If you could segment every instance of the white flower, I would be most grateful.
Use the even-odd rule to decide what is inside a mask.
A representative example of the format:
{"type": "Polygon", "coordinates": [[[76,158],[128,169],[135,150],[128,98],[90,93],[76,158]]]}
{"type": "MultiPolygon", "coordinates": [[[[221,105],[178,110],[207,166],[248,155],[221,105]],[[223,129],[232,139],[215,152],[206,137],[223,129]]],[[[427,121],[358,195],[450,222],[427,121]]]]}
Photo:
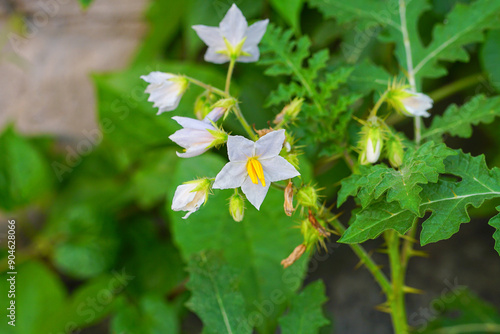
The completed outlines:
{"type": "Polygon", "coordinates": [[[150,94],[148,101],[154,102],[154,107],[159,107],[158,115],[166,111],[170,111],[176,109],[182,97],[188,86],[188,81],[183,77],[177,75],[155,71],[145,76],[140,77],[145,81],[150,83],[144,92],[150,94]]]}
{"type": "Polygon", "coordinates": [[[188,218],[191,214],[199,209],[201,205],[205,203],[208,197],[210,186],[210,181],[207,179],[200,179],[198,180],[190,181],[178,186],[175,192],[174,197],[172,203],[172,211],[189,211],[183,218],[184,219],[188,218]]]}
{"type": "Polygon", "coordinates": [[[187,158],[197,156],[205,152],[212,147],[225,143],[227,139],[227,134],[223,131],[215,127],[210,121],[206,119],[202,121],[195,119],[184,117],[177,117],[171,117],[184,128],[177,131],[168,137],[173,141],[185,149],[185,153],[176,152],[179,157],[187,158]]]}
{"type": "Polygon", "coordinates": [[[256,22],[249,27],[245,18],[239,8],[234,3],[220,23],[218,27],[212,27],[201,25],[196,25],[192,27],[198,35],[208,47],[205,57],[206,61],[219,64],[227,62],[233,57],[240,62],[256,62],[259,58],[259,53],[258,44],[262,38],[266,30],[269,20],[264,20],[256,22]]]}
{"type": "Polygon", "coordinates": [[[408,90],[402,90],[409,95],[401,98],[400,101],[403,105],[402,112],[408,116],[419,116],[428,117],[431,115],[426,111],[432,108],[433,104],[433,100],[428,96],[424,94],[420,93],[412,92],[408,90]]]}
{"type": "Polygon", "coordinates": [[[226,164],[216,177],[213,187],[215,189],[241,188],[250,203],[259,209],[263,201],[272,182],[289,179],[301,174],[287,161],[279,155],[285,139],[285,130],[279,130],[268,133],[262,137],[256,142],[251,141],[241,136],[229,136],[227,143],[228,154],[230,162],[226,164]]]}

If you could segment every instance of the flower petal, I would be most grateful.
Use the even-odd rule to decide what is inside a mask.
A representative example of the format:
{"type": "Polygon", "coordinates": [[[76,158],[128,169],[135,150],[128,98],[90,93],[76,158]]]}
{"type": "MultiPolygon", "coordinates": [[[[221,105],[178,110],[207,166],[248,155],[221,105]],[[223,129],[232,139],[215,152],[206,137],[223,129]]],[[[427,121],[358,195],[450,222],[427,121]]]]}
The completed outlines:
{"type": "Polygon", "coordinates": [[[214,138],[212,134],[205,130],[181,129],[169,136],[169,140],[170,139],[183,148],[187,148],[194,145],[198,145],[203,144],[206,146],[213,142],[214,138]]]}
{"type": "Polygon", "coordinates": [[[208,114],[207,114],[203,120],[205,122],[211,123],[209,121],[216,122],[223,116],[226,111],[226,109],[221,107],[216,107],[208,114]]]}
{"type": "MultiPolygon", "coordinates": [[[[267,193],[270,186],[271,182],[267,182],[265,187],[260,183],[254,184],[248,176],[241,186],[241,189],[246,196],[250,203],[258,210],[259,210],[262,203],[267,193]]],[[[264,172],[265,179],[268,179],[270,177],[264,172]]]]}
{"type": "Polygon", "coordinates": [[[267,19],[256,22],[249,27],[246,32],[246,36],[245,45],[252,46],[256,46],[261,40],[266,31],[269,20],[267,19]]]}
{"type": "Polygon", "coordinates": [[[205,129],[215,130],[215,129],[211,123],[202,121],[188,117],[174,116],[175,117],[171,117],[184,128],[186,128],[198,130],[207,130],[205,129]]]}
{"type": "Polygon", "coordinates": [[[174,77],[176,76],[170,73],[166,73],[157,71],[153,71],[155,72],[152,72],[147,75],[142,75],[140,78],[147,82],[151,84],[161,84],[165,82],[174,77]]]}
{"type": "Polygon", "coordinates": [[[238,7],[234,3],[220,23],[220,29],[222,36],[226,38],[231,44],[231,45],[236,46],[244,37],[248,27],[247,21],[238,7]]]}
{"type": "Polygon", "coordinates": [[[248,176],[246,168],[246,163],[238,162],[228,162],[222,169],[218,174],[213,185],[213,189],[227,189],[236,188],[240,187],[248,176]]]}
{"type": "Polygon", "coordinates": [[[246,162],[248,159],[248,157],[254,156],[255,151],[255,142],[252,141],[244,137],[240,136],[228,136],[227,146],[228,156],[230,161],[235,162],[246,162]]]}
{"type": "Polygon", "coordinates": [[[187,148],[186,152],[182,153],[180,152],[176,152],[177,156],[183,158],[188,158],[200,155],[207,151],[209,145],[207,144],[201,144],[197,145],[193,145],[187,148]]]}
{"type": "Polygon", "coordinates": [[[178,186],[175,192],[174,197],[172,203],[172,210],[175,211],[179,211],[184,210],[184,209],[188,203],[189,204],[194,198],[196,194],[196,192],[192,191],[195,189],[195,185],[191,184],[183,184],[179,186],[178,186]]]}
{"type": "Polygon", "coordinates": [[[202,25],[194,25],[192,27],[205,44],[210,47],[220,48],[225,49],[225,44],[221,34],[220,27],[213,27],[202,25]]]}
{"type": "MultiPolygon", "coordinates": [[[[211,47],[209,47],[206,52],[204,56],[204,60],[208,62],[211,62],[216,64],[220,64],[228,62],[230,60],[228,56],[225,54],[220,53],[216,52],[222,49],[211,47]]],[[[224,50],[225,48],[224,46],[224,49],[221,50],[224,50]]]]}
{"type": "Polygon", "coordinates": [[[287,160],[280,156],[276,156],[269,159],[259,159],[259,161],[262,165],[266,179],[266,184],[269,183],[283,180],[295,177],[301,175],[287,160]]]}
{"type": "Polygon", "coordinates": [[[237,60],[239,62],[247,63],[251,62],[255,62],[258,61],[260,54],[259,48],[256,46],[255,46],[248,48],[244,47],[243,50],[245,52],[251,55],[249,56],[245,56],[243,55],[238,57],[237,60]]]}
{"type": "Polygon", "coordinates": [[[274,131],[267,134],[260,138],[255,144],[255,155],[259,156],[259,160],[262,159],[267,159],[278,155],[280,152],[283,146],[285,138],[285,129],[274,131]]]}

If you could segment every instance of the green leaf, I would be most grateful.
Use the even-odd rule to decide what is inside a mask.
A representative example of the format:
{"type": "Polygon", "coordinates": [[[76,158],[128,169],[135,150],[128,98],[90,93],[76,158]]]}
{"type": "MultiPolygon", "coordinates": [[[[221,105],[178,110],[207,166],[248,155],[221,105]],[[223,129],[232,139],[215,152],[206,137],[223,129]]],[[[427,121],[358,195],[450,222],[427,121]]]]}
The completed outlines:
{"type": "Polygon", "coordinates": [[[383,200],[379,200],[371,204],[367,207],[359,211],[352,219],[353,221],[339,240],[339,242],[351,244],[352,243],[360,243],[369,239],[373,239],[377,237],[383,232],[389,229],[393,229],[403,235],[410,229],[417,216],[409,210],[404,210],[395,202],[388,203],[383,200]]]}
{"type": "Polygon", "coordinates": [[[388,167],[383,164],[364,166],[360,168],[361,175],[354,174],[350,177],[342,181],[342,187],[338,199],[338,207],[344,202],[348,196],[355,196],[357,193],[363,207],[367,206],[373,201],[379,198],[384,194],[387,194],[387,202],[398,201],[402,209],[410,209],[415,214],[419,214],[419,206],[421,202],[420,193],[423,189],[419,185],[431,182],[435,183],[438,179],[439,173],[443,173],[445,168],[443,162],[446,157],[450,155],[455,154],[453,150],[447,148],[444,144],[436,145],[432,142],[422,145],[418,150],[408,149],[405,153],[402,166],[398,170],[388,167]]]}
{"type": "MultiPolygon", "coordinates": [[[[418,332],[423,334],[442,333],[496,333],[500,328],[500,315],[498,309],[481,299],[463,286],[458,285],[454,290],[442,295],[440,298],[434,300],[431,306],[435,305],[440,305],[438,314],[433,317],[432,321],[428,322],[428,318],[422,314],[414,320],[425,327],[418,328],[418,332]]],[[[435,306],[432,308],[437,309],[435,306]]]]}
{"type": "Polygon", "coordinates": [[[40,152],[28,141],[16,133],[12,127],[8,127],[0,136],[0,208],[9,211],[28,204],[44,195],[51,189],[54,178],[54,174],[50,171],[48,163],[44,159],[40,152]]]}
{"type": "Polygon", "coordinates": [[[299,294],[292,298],[290,308],[287,314],[279,318],[280,326],[283,334],[292,334],[296,333],[307,334],[311,334],[318,333],[319,329],[325,325],[329,324],[329,320],[325,318],[323,314],[322,305],[327,299],[325,295],[325,287],[322,281],[317,281],[310,284],[299,294]]]}
{"type": "Polygon", "coordinates": [[[472,134],[472,125],[477,125],[480,123],[489,123],[493,122],[494,118],[500,116],[500,96],[488,98],[483,95],[478,95],[460,107],[454,104],[448,107],[442,116],[435,116],[429,129],[423,133],[422,138],[431,138],[436,139],[447,133],[453,136],[458,136],[464,138],[470,138],[472,134]]]}
{"type": "MultiPolygon", "coordinates": [[[[305,257],[289,268],[283,269],[280,262],[290,254],[294,248],[302,242],[300,234],[293,228],[295,222],[283,213],[283,193],[275,189],[270,189],[259,212],[247,202],[243,222],[233,222],[228,209],[228,198],[235,192],[231,190],[215,191],[208,199],[206,204],[186,220],[182,219],[184,212],[172,212],[170,208],[172,195],[175,191],[175,187],[169,190],[170,197],[166,207],[171,219],[174,238],[185,260],[204,250],[220,250],[229,264],[241,278],[240,287],[249,311],[259,311],[263,307],[268,308],[271,296],[278,294],[279,298],[263,319],[260,325],[270,331],[275,329],[277,316],[283,311],[287,300],[300,286],[305,272],[305,257]]],[[[206,153],[201,156],[180,161],[173,179],[174,186],[202,176],[215,177],[227,161],[210,153],[206,153]]]]}
{"type": "Polygon", "coordinates": [[[46,236],[51,240],[57,240],[52,254],[55,265],[66,274],[79,278],[86,278],[93,277],[111,268],[115,260],[117,254],[119,242],[116,232],[117,228],[116,221],[107,213],[103,213],[87,204],[82,204],[65,207],[61,211],[54,210],[49,220],[49,226],[47,227],[46,236]]]}
{"type": "Polygon", "coordinates": [[[34,334],[55,332],[59,331],[58,322],[54,322],[65,303],[66,293],[63,285],[55,273],[50,270],[43,264],[37,261],[17,265],[17,274],[15,280],[15,299],[7,298],[9,287],[7,279],[7,275],[2,275],[0,283],[0,291],[3,295],[1,304],[2,308],[1,316],[3,321],[0,324],[0,332],[7,334],[34,334]],[[16,315],[15,328],[6,323],[11,320],[6,317],[8,304],[11,300],[15,300],[16,315]]]}
{"type": "Polygon", "coordinates": [[[201,318],[204,324],[206,333],[222,334],[223,333],[252,333],[252,326],[246,318],[247,314],[245,307],[245,302],[241,293],[238,289],[236,279],[237,275],[232,269],[213,253],[202,253],[193,256],[189,263],[189,267],[190,279],[186,287],[192,292],[192,296],[187,305],[192,310],[201,318]]]}
{"type": "Polygon", "coordinates": [[[420,17],[429,7],[428,1],[405,1],[405,7],[400,8],[398,2],[393,0],[378,1],[362,0],[355,0],[347,2],[340,0],[311,0],[311,4],[317,7],[326,17],[334,17],[341,23],[356,21],[362,29],[379,26],[388,30],[389,34],[382,37],[385,42],[396,42],[396,55],[402,68],[407,68],[407,57],[402,32],[402,24],[407,28],[413,67],[413,73],[416,77],[418,82],[423,78],[436,78],[444,75],[448,72],[441,61],[468,61],[469,56],[464,48],[465,44],[483,41],[483,31],[496,25],[496,15],[500,7],[500,3],[495,0],[478,0],[469,5],[458,3],[446,17],[443,24],[438,24],[433,28],[432,40],[429,45],[423,46],[417,25],[420,17]],[[401,21],[402,16],[405,21],[401,21]]]}
{"type": "Polygon", "coordinates": [[[123,303],[118,309],[111,322],[111,328],[114,333],[133,334],[139,333],[144,334],[148,334],[179,333],[180,328],[177,315],[174,308],[168,304],[159,296],[143,296],[136,305],[129,303],[123,303]]]}
{"type": "Polygon", "coordinates": [[[147,61],[151,61],[160,57],[163,50],[174,38],[182,24],[182,21],[185,16],[186,9],[188,1],[184,0],[171,0],[167,1],[152,1],[146,15],[150,26],[149,31],[134,60],[135,63],[144,63],[147,61]]]}
{"type": "Polygon", "coordinates": [[[304,0],[290,0],[286,1],[278,0],[271,0],[270,2],[271,6],[275,9],[294,30],[300,32],[300,15],[304,0]]]}
{"type": "Polygon", "coordinates": [[[480,53],[480,57],[483,69],[488,72],[490,81],[495,88],[500,92],[500,69],[497,65],[500,58],[500,29],[489,31],[480,53]]]}
{"type": "Polygon", "coordinates": [[[360,94],[347,91],[339,93],[353,71],[353,67],[338,67],[333,70],[327,67],[329,56],[328,49],[321,50],[311,55],[310,49],[311,41],[305,35],[297,40],[293,39],[293,30],[286,30],[270,25],[264,38],[261,49],[264,56],[260,63],[270,67],[264,73],[270,76],[290,76],[289,83],[280,83],[277,90],[271,92],[267,102],[267,106],[278,105],[288,102],[296,97],[302,97],[306,100],[299,115],[298,132],[303,132],[306,139],[311,146],[317,146],[323,144],[328,147],[322,149],[325,155],[332,155],[337,153],[339,144],[345,137],[347,124],[351,119],[353,110],[349,107],[360,98],[360,94]]]}
{"type": "Polygon", "coordinates": [[[476,208],[480,207],[485,200],[500,197],[500,168],[488,169],[483,156],[473,157],[460,151],[457,155],[449,156],[444,160],[445,168],[444,173],[454,175],[462,180],[458,180],[443,174],[437,183],[430,183],[422,185],[423,190],[420,194],[422,201],[417,215],[408,210],[403,209],[396,203],[388,203],[383,200],[376,201],[357,213],[353,222],[346,231],[340,241],[347,243],[359,243],[378,236],[387,229],[393,229],[402,234],[406,232],[417,217],[423,217],[427,211],[432,211],[431,216],[422,223],[422,229],[420,240],[422,245],[446,239],[450,237],[459,230],[460,224],[469,222],[470,218],[467,212],[467,208],[472,205],[476,208]]]}
{"type": "Polygon", "coordinates": [[[141,208],[147,209],[152,207],[159,201],[164,200],[167,190],[171,185],[171,178],[166,176],[173,174],[179,160],[173,147],[167,149],[163,149],[151,151],[145,154],[140,161],[141,165],[134,173],[131,180],[137,202],[141,208]]]}
{"type": "MultiPolygon", "coordinates": [[[[495,249],[499,254],[500,256],[500,213],[499,214],[490,219],[489,224],[490,225],[496,229],[496,230],[493,235],[493,237],[495,241],[495,249]]],[[[500,206],[499,205],[496,209],[500,212],[500,206]]]]}
{"type": "Polygon", "coordinates": [[[379,92],[383,91],[388,88],[388,84],[392,78],[388,72],[381,67],[374,64],[367,60],[355,66],[354,70],[350,76],[348,80],[348,84],[349,88],[363,94],[368,94],[372,91],[379,92]]]}
{"type": "Polygon", "coordinates": [[[500,9],[500,2],[496,0],[478,0],[469,5],[457,3],[453,9],[447,16],[443,24],[438,24],[434,27],[433,34],[433,40],[428,46],[415,48],[417,44],[413,42],[412,47],[414,70],[414,74],[420,77],[435,78],[446,74],[448,72],[440,62],[443,61],[460,61],[465,62],[469,60],[469,56],[463,47],[467,44],[482,41],[484,38],[483,31],[496,25],[497,15],[500,9]]]}

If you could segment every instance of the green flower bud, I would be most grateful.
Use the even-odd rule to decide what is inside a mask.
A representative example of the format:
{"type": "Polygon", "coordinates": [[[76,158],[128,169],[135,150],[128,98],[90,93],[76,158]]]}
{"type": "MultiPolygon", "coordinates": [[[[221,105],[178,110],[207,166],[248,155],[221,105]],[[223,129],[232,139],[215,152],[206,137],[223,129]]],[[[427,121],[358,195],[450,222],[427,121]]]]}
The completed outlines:
{"type": "Polygon", "coordinates": [[[307,185],[303,187],[297,192],[297,196],[296,196],[298,204],[307,207],[312,207],[316,208],[317,206],[318,196],[317,192],[314,187],[310,186],[311,185],[307,185]]]}
{"type": "Polygon", "coordinates": [[[195,101],[194,110],[196,116],[199,120],[203,120],[212,110],[212,106],[217,100],[217,96],[209,91],[205,91],[205,92],[199,95],[195,101]]]}
{"type": "Polygon", "coordinates": [[[244,206],[244,200],[243,198],[240,194],[236,193],[231,196],[229,203],[229,210],[232,217],[236,222],[240,222],[243,220],[245,207],[244,206]]]}
{"type": "Polygon", "coordinates": [[[273,123],[278,125],[279,128],[285,124],[292,123],[297,117],[301,110],[304,100],[303,98],[294,98],[289,104],[285,106],[281,112],[276,116],[274,121],[273,122],[273,123]]]}
{"type": "Polygon", "coordinates": [[[404,152],[404,146],[399,136],[395,135],[390,137],[387,141],[386,148],[386,156],[388,159],[392,167],[396,168],[400,166],[401,166],[403,160],[404,152]]]}
{"type": "Polygon", "coordinates": [[[368,164],[377,162],[380,156],[382,150],[383,144],[383,123],[378,117],[374,116],[369,118],[362,128],[361,133],[361,139],[358,145],[361,151],[360,157],[360,164],[368,164]]]}

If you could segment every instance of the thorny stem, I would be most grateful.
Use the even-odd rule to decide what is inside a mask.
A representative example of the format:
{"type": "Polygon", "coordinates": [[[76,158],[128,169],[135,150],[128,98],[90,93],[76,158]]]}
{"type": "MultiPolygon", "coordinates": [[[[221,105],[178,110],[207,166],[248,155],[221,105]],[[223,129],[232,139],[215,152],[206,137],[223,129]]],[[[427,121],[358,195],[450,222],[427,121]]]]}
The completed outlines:
{"type": "MultiPolygon", "coordinates": [[[[354,253],[359,257],[361,261],[370,272],[379,285],[386,295],[390,295],[392,292],[392,287],[389,281],[378,265],[374,261],[370,255],[361,245],[357,244],[349,244],[354,253]]],[[[336,218],[331,223],[331,224],[339,235],[342,236],[346,229],[336,218]]],[[[322,210],[329,213],[328,209],[322,206],[322,210]]]]}
{"type": "Polygon", "coordinates": [[[400,238],[396,231],[392,230],[388,230],[384,234],[388,248],[388,252],[391,269],[392,293],[388,294],[388,300],[392,317],[393,326],[396,334],[404,334],[408,333],[408,326],[406,316],[404,296],[404,286],[405,274],[401,265],[400,250],[400,238]]]}

